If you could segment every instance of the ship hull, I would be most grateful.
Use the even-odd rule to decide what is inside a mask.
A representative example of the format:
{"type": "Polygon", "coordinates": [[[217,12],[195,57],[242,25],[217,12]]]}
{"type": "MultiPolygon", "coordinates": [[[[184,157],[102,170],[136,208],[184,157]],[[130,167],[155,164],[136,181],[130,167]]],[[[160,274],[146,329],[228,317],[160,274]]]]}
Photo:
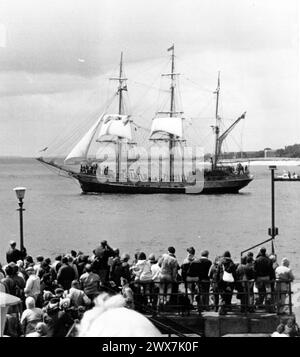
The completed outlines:
{"type": "MultiPolygon", "coordinates": [[[[192,186],[184,186],[183,184],[179,183],[149,182],[141,182],[133,183],[125,182],[121,183],[115,182],[99,182],[95,176],[77,174],[73,175],[79,182],[83,193],[103,193],[146,194],[188,194],[186,188],[192,186]]],[[[241,189],[249,184],[254,178],[250,176],[244,176],[242,177],[228,178],[220,180],[205,180],[203,189],[196,194],[215,194],[238,193],[241,189]]]]}

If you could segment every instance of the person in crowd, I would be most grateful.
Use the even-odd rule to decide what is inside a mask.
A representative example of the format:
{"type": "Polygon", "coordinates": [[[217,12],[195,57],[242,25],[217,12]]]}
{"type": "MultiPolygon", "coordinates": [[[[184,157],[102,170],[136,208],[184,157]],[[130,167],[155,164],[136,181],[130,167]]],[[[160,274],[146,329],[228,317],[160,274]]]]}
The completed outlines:
{"type": "Polygon", "coordinates": [[[116,288],[120,288],[121,287],[122,267],[122,263],[121,261],[119,249],[117,249],[114,251],[114,255],[111,262],[109,276],[109,281],[113,282],[113,284],[116,288]]]}
{"type": "Polygon", "coordinates": [[[79,331],[78,336],[81,337],[160,337],[162,336],[159,330],[143,315],[136,311],[124,307],[125,303],[125,299],[119,294],[111,297],[107,294],[102,294],[95,301],[96,306],[92,310],[86,311],[79,325],[78,330],[79,331]]]}
{"type": "Polygon", "coordinates": [[[191,264],[197,264],[198,276],[199,280],[198,287],[199,287],[198,306],[199,309],[208,311],[209,309],[209,290],[210,286],[209,275],[209,271],[212,264],[211,260],[208,259],[209,254],[208,250],[204,250],[201,254],[201,257],[191,264]]]}
{"type": "Polygon", "coordinates": [[[79,281],[73,279],[71,287],[68,291],[64,292],[66,293],[66,297],[70,299],[70,303],[73,307],[77,308],[80,306],[89,306],[91,303],[91,299],[86,295],[84,291],[80,289],[80,286],[79,281]]]}
{"type": "Polygon", "coordinates": [[[17,264],[11,262],[10,264],[14,265],[13,266],[13,273],[12,278],[15,280],[16,284],[16,296],[20,298],[23,302],[24,300],[24,294],[25,282],[24,278],[20,275],[18,274],[19,272],[19,268],[17,264]]]}
{"type": "Polygon", "coordinates": [[[182,278],[185,283],[185,287],[192,307],[193,304],[194,295],[196,291],[196,284],[198,283],[199,279],[197,269],[197,264],[193,264],[194,260],[196,262],[195,251],[194,247],[187,248],[188,253],[181,266],[181,274],[182,278]]]}
{"type": "Polygon", "coordinates": [[[131,256],[127,253],[123,253],[121,257],[121,279],[126,279],[129,283],[132,279],[130,268],[131,267],[129,263],[130,257],[131,256]]]}
{"type": "Polygon", "coordinates": [[[28,274],[27,276],[26,271],[24,265],[24,261],[22,260],[18,260],[16,264],[18,268],[18,276],[22,277],[24,280],[25,282],[28,278],[28,274]]]}
{"type": "Polygon", "coordinates": [[[46,337],[47,335],[47,325],[43,322],[38,322],[36,326],[35,327],[35,331],[28,334],[24,337],[46,337]]]}
{"type": "Polygon", "coordinates": [[[75,278],[75,272],[73,268],[69,265],[69,262],[68,257],[63,257],[62,260],[62,265],[59,269],[57,275],[57,280],[58,284],[60,284],[64,290],[66,290],[70,289],[71,285],[71,283],[75,278]]]}
{"type": "Polygon", "coordinates": [[[152,277],[151,264],[149,260],[147,260],[146,255],[144,252],[140,252],[139,254],[137,263],[133,266],[132,267],[132,273],[134,274],[135,278],[134,280],[140,284],[141,289],[140,293],[144,295],[149,296],[150,292],[152,289],[152,277]]]}
{"type": "Polygon", "coordinates": [[[266,305],[271,305],[272,301],[271,292],[271,281],[275,279],[275,274],[274,270],[272,266],[272,262],[266,254],[266,248],[262,247],[259,252],[259,253],[254,262],[254,269],[256,278],[255,283],[256,287],[258,291],[258,295],[257,305],[261,305],[265,302],[266,305]]]}
{"type": "Polygon", "coordinates": [[[248,280],[246,274],[246,272],[247,256],[243,256],[242,258],[241,256],[241,262],[237,267],[236,272],[236,276],[237,280],[235,284],[235,287],[238,293],[237,294],[237,298],[240,299],[241,303],[241,312],[245,312],[247,309],[247,305],[248,297],[247,292],[248,294],[248,280]]]}
{"type": "Polygon", "coordinates": [[[85,265],[89,263],[89,259],[88,255],[80,254],[77,259],[77,264],[78,275],[79,277],[84,273],[85,265]]]}
{"type": "Polygon", "coordinates": [[[254,263],[254,256],[253,251],[252,253],[251,251],[247,253],[247,260],[249,257],[249,263],[254,263]]]}
{"type": "Polygon", "coordinates": [[[17,296],[17,286],[16,282],[13,277],[15,273],[13,264],[15,263],[11,262],[5,268],[5,278],[2,279],[1,282],[4,285],[6,293],[15,296],[17,296]]]}
{"type": "Polygon", "coordinates": [[[255,308],[254,307],[254,285],[255,279],[254,260],[252,256],[247,255],[246,258],[245,275],[246,281],[244,281],[244,284],[246,284],[246,288],[247,294],[245,304],[246,302],[246,308],[248,312],[254,312],[255,308]]]}
{"type": "Polygon", "coordinates": [[[234,282],[236,279],[236,267],[231,258],[231,255],[229,251],[225,251],[221,259],[218,267],[217,276],[218,285],[220,292],[221,298],[221,302],[219,310],[219,315],[226,315],[230,307],[233,293],[234,286],[234,282]]]}
{"type": "Polygon", "coordinates": [[[34,263],[32,256],[27,256],[24,261],[24,266],[25,272],[27,268],[31,266],[32,267],[34,267],[35,264],[34,263]]]}
{"type": "Polygon", "coordinates": [[[94,252],[95,258],[98,262],[97,273],[99,275],[101,282],[102,285],[105,285],[107,283],[109,276],[109,270],[108,261],[109,257],[113,256],[114,255],[114,251],[108,244],[106,240],[103,240],[100,244],[95,250],[94,252]]]}
{"type": "Polygon", "coordinates": [[[285,334],[290,337],[300,337],[300,329],[297,323],[296,322],[295,317],[292,317],[288,319],[285,326],[284,331],[285,334]]]}
{"type": "Polygon", "coordinates": [[[218,312],[219,308],[219,296],[220,294],[218,282],[218,274],[217,276],[219,264],[222,257],[218,256],[217,256],[214,261],[209,270],[208,274],[210,281],[211,288],[212,294],[212,303],[214,306],[215,313],[216,312],[218,312]]]}
{"type": "Polygon", "coordinates": [[[37,302],[38,296],[39,296],[41,292],[40,287],[40,278],[37,276],[36,275],[33,266],[29,266],[26,270],[27,275],[28,273],[28,278],[25,285],[24,291],[25,297],[33,297],[37,302]]]}
{"type": "Polygon", "coordinates": [[[280,323],[277,327],[275,333],[274,331],[271,335],[271,337],[288,337],[288,335],[284,332],[285,328],[285,325],[282,323],[280,323]]]}
{"type": "Polygon", "coordinates": [[[171,298],[173,284],[177,282],[177,276],[179,268],[180,268],[177,260],[175,256],[175,247],[170,246],[167,253],[163,254],[158,263],[161,269],[160,276],[159,274],[160,281],[160,285],[159,296],[160,304],[163,304],[164,302],[169,303],[171,298]]]}
{"type": "Polygon", "coordinates": [[[8,263],[12,262],[17,263],[18,260],[23,260],[24,257],[20,250],[19,251],[16,247],[16,243],[15,241],[11,241],[10,243],[10,247],[7,252],[6,254],[6,258],[7,262],[8,263]]]}
{"type": "Polygon", "coordinates": [[[20,321],[17,313],[11,313],[8,311],[5,318],[4,332],[4,336],[15,337],[19,337],[22,335],[22,331],[20,321]]]}
{"type": "Polygon", "coordinates": [[[99,296],[101,280],[99,275],[92,271],[92,267],[90,263],[85,266],[85,273],[84,273],[80,276],[79,280],[81,287],[81,288],[91,301],[93,301],[95,297],[99,296]]]}
{"type": "Polygon", "coordinates": [[[26,308],[27,309],[23,311],[21,318],[21,325],[23,333],[25,336],[35,331],[35,328],[38,322],[42,322],[43,320],[43,313],[41,309],[36,307],[35,304],[35,299],[32,297],[27,297],[25,301],[26,308]]]}
{"type": "Polygon", "coordinates": [[[55,276],[57,275],[58,271],[62,264],[61,259],[62,261],[62,257],[63,256],[60,255],[56,256],[54,261],[51,266],[52,269],[54,270],[55,276]]]}
{"type": "Polygon", "coordinates": [[[73,268],[75,275],[74,280],[77,280],[79,277],[77,265],[74,263],[74,259],[70,254],[68,257],[68,262],[69,266],[73,268]]]}
{"type": "Polygon", "coordinates": [[[283,313],[287,312],[288,314],[288,306],[286,305],[286,301],[287,295],[290,289],[290,285],[291,283],[294,279],[294,275],[290,267],[289,268],[290,263],[288,259],[287,258],[283,258],[280,266],[277,267],[275,271],[276,279],[276,294],[278,297],[279,313],[283,313]]]}
{"type": "Polygon", "coordinates": [[[44,257],[40,255],[36,257],[36,264],[34,266],[35,273],[38,277],[39,275],[39,271],[40,273],[41,266],[44,261],[44,257]]]}
{"type": "Polygon", "coordinates": [[[52,298],[46,308],[46,313],[44,317],[44,321],[47,326],[47,337],[65,337],[73,323],[74,322],[69,313],[65,311],[64,307],[63,307],[58,298],[52,298]]]}
{"type": "Polygon", "coordinates": [[[130,285],[129,281],[124,278],[123,278],[121,282],[122,284],[122,288],[121,293],[123,297],[125,300],[125,304],[124,306],[130,309],[135,309],[135,306],[134,301],[135,301],[134,297],[134,293],[130,285]]]}

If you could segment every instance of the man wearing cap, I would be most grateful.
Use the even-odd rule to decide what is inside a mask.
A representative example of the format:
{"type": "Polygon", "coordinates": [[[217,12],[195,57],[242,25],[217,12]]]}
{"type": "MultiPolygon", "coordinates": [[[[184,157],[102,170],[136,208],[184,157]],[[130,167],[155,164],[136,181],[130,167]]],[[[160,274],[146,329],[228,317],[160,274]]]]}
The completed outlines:
{"type": "Polygon", "coordinates": [[[18,260],[22,260],[23,259],[23,255],[22,255],[21,251],[16,248],[16,243],[15,241],[11,241],[10,243],[10,247],[6,254],[6,259],[8,264],[11,262],[17,263],[18,260]]]}

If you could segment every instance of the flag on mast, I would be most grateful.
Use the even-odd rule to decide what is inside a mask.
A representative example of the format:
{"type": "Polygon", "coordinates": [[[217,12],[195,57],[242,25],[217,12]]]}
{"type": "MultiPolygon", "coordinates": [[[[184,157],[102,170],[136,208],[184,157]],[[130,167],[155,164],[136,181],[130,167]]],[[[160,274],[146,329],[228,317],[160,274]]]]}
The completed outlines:
{"type": "Polygon", "coordinates": [[[169,48],[166,50],[168,51],[174,50],[174,44],[169,48]]]}

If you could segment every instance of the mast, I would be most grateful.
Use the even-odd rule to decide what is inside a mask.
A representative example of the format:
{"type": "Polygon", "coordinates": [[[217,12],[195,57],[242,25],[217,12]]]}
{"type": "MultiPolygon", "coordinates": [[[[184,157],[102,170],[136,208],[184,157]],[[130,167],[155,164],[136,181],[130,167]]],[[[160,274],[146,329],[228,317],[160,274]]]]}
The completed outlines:
{"type": "Polygon", "coordinates": [[[219,105],[219,101],[220,83],[220,71],[218,74],[218,83],[216,91],[213,93],[217,94],[216,101],[216,108],[215,117],[216,121],[215,128],[215,152],[214,159],[212,167],[214,169],[216,169],[217,165],[219,149],[219,134],[220,130],[219,126],[220,118],[218,114],[219,105]]]}
{"type": "MultiPolygon", "coordinates": [[[[123,96],[122,91],[127,90],[127,86],[123,86],[123,82],[126,81],[126,78],[122,78],[123,72],[123,52],[121,52],[120,62],[119,71],[119,77],[115,78],[110,78],[113,80],[118,80],[119,84],[118,90],[119,100],[118,110],[118,114],[121,115],[123,114],[123,96]]],[[[117,145],[116,166],[116,181],[119,182],[120,175],[120,171],[121,151],[121,138],[117,136],[116,147],[117,145]]]]}
{"type": "MultiPolygon", "coordinates": [[[[169,50],[167,51],[172,50],[171,60],[171,71],[170,75],[171,79],[171,91],[170,112],[170,118],[171,116],[172,118],[175,111],[174,90],[175,92],[174,76],[175,78],[174,69],[175,68],[174,61],[175,56],[174,53],[174,43],[171,48],[167,49],[169,50]]],[[[174,145],[174,135],[170,134],[169,146],[170,158],[170,182],[174,182],[174,155],[173,151],[174,145]]]]}

